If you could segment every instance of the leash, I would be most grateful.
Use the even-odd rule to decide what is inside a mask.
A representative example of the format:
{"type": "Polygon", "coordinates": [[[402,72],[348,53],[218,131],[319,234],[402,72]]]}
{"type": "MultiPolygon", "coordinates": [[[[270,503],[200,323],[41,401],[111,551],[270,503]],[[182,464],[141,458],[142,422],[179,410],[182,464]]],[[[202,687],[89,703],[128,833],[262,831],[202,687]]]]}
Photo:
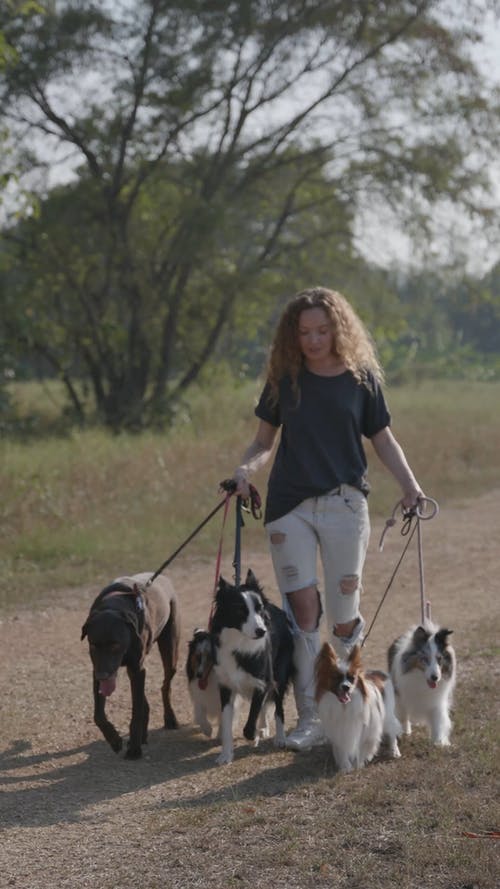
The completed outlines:
{"type": "MultiPolygon", "coordinates": [[[[233,563],[235,587],[239,588],[241,584],[241,530],[244,525],[242,511],[252,512],[253,518],[260,519],[262,514],[261,509],[262,505],[260,496],[257,490],[253,485],[249,484],[250,495],[248,499],[238,495],[236,499],[235,538],[235,546],[233,563]]],[[[211,628],[215,607],[215,596],[220,576],[220,571],[222,552],[223,534],[230,498],[236,491],[237,483],[232,479],[225,479],[220,484],[220,488],[226,491],[226,498],[223,522],[217,555],[213,597],[208,622],[209,632],[211,628]]]]}
{"type": "Polygon", "coordinates": [[[419,569],[421,621],[424,622],[426,618],[430,620],[430,602],[426,600],[425,589],[422,532],[421,523],[435,517],[439,512],[439,505],[435,499],[428,497],[421,497],[416,506],[405,511],[401,500],[397,502],[393,510],[391,517],[387,519],[379,543],[379,552],[383,550],[384,539],[388,530],[396,524],[396,513],[400,510],[402,514],[403,522],[400,534],[409,538],[396,565],[369,627],[363,639],[362,645],[363,647],[372,629],[414,535],[417,530],[417,544],[419,569]]]}
{"type": "MultiPolygon", "coordinates": [[[[222,525],[217,554],[214,585],[214,595],[217,588],[220,575],[220,569],[222,556],[222,552],[224,529],[228,512],[230,500],[234,493],[237,485],[231,480],[226,480],[220,483],[220,489],[226,491],[226,495],[224,503],[224,511],[222,525]]],[[[210,616],[209,625],[210,627],[212,614],[210,616]]]]}
{"type": "MultiPolygon", "coordinates": [[[[219,510],[225,507],[224,525],[230,498],[236,489],[236,483],[231,479],[220,482],[220,489],[226,492],[226,496],[217,505],[199,524],[183,542],[162,564],[154,573],[144,586],[148,588],[162,572],[176,557],[184,548],[201,530],[219,510]]],[[[250,485],[250,491],[251,511],[255,518],[261,518],[261,503],[260,496],[254,487],[250,485]]]]}
{"type": "Polygon", "coordinates": [[[235,587],[239,589],[241,582],[241,530],[244,525],[242,513],[242,500],[241,496],[237,496],[236,503],[235,532],[235,547],[233,564],[235,587]]]}
{"type": "MultiPolygon", "coordinates": [[[[235,546],[233,564],[234,572],[234,578],[236,589],[241,585],[241,530],[244,526],[243,516],[242,514],[243,510],[252,514],[257,520],[261,518],[261,499],[257,490],[253,485],[249,485],[250,496],[249,499],[245,499],[239,494],[236,499],[235,534],[235,546]]],[[[226,479],[220,483],[220,488],[228,493],[226,499],[228,505],[229,499],[236,491],[236,482],[232,479],[226,479]]],[[[216,589],[220,574],[220,570],[223,534],[221,535],[217,559],[214,593],[216,589]]],[[[223,523],[223,528],[227,514],[227,506],[226,506],[223,523]]]]}

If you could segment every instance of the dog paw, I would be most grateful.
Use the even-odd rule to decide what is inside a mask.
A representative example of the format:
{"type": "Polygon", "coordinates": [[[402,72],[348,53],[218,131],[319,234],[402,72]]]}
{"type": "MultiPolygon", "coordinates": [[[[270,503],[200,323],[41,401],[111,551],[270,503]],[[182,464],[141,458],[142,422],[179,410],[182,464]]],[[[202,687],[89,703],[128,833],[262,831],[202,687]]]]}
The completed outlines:
{"type": "Polygon", "coordinates": [[[119,753],[122,749],[123,745],[123,741],[121,737],[118,735],[114,739],[109,741],[111,747],[115,753],[119,753]]]}
{"type": "Polygon", "coordinates": [[[384,740],[380,747],[379,752],[379,756],[386,758],[401,758],[401,753],[399,747],[398,742],[396,738],[384,738],[384,740]]]}
{"type": "Polygon", "coordinates": [[[124,757],[129,760],[136,760],[142,758],[142,752],[141,748],[132,747],[128,747],[124,757]]]}
{"type": "Polygon", "coordinates": [[[451,742],[448,738],[444,737],[445,738],[439,738],[433,741],[434,745],[440,747],[447,747],[451,746],[451,742]]]}
{"type": "Polygon", "coordinates": [[[213,731],[212,727],[210,723],[203,723],[205,724],[200,724],[200,729],[203,734],[209,739],[212,735],[213,731]]]}
{"type": "Polygon", "coordinates": [[[228,752],[222,751],[219,755],[216,760],[216,765],[221,765],[230,764],[233,760],[234,756],[232,751],[228,752]]]}

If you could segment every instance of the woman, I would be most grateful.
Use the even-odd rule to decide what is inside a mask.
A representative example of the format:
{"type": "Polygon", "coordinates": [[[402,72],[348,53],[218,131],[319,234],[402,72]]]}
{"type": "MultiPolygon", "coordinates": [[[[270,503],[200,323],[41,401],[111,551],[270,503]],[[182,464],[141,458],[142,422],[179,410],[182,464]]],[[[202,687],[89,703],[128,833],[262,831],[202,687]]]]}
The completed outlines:
{"type": "Polygon", "coordinates": [[[328,626],[334,648],[343,656],[362,638],[364,622],[360,612],[361,579],[369,537],[367,462],[361,437],[370,438],[376,454],[401,486],[403,507],[412,508],[423,494],[390,427],[390,417],[381,388],[383,375],[368,331],[346,299],[338,293],[319,287],[302,291],[288,303],[277,326],[270,354],[267,380],[255,411],[259,421],[256,436],[234,473],[238,495],[249,497],[248,476],[270,460],[279,427],[282,435],[269,477],[265,521],[276,578],[285,608],[294,629],[296,675],[294,688],[298,717],[297,727],[287,736],[287,748],[306,750],[323,740],[314,700],[314,664],[320,645],[319,623],[323,611],[317,586],[316,565],[318,546],[324,574],[324,599],[328,626]]]}

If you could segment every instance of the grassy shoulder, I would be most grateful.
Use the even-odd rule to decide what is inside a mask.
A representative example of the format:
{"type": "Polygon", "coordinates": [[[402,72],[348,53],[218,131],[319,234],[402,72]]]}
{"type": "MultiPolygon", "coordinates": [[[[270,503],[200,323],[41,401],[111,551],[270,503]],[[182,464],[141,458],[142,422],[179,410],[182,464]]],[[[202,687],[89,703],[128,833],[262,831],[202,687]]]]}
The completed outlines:
{"type": "MultiPolygon", "coordinates": [[[[4,603],[70,585],[75,586],[114,576],[125,563],[133,568],[157,568],[219,502],[218,482],[230,474],[256,430],[253,408],[259,389],[259,383],[230,384],[224,379],[207,389],[195,389],[168,432],[113,436],[99,429],[71,433],[65,437],[41,437],[23,442],[6,439],[1,443],[1,520],[0,565],[4,603]]],[[[387,389],[387,395],[393,418],[393,429],[425,491],[442,505],[478,494],[498,483],[498,442],[500,438],[500,415],[491,408],[500,401],[500,383],[442,382],[387,389]]],[[[366,443],[372,489],[370,500],[372,515],[389,515],[400,494],[397,487],[366,443]]],[[[189,545],[191,554],[214,559],[222,525],[218,516],[189,545]]],[[[264,546],[262,525],[249,518],[244,533],[251,546],[264,546]]],[[[36,399],[36,390],[31,386],[24,392],[27,412],[36,399]]],[[[49,405],[58,395],[45,390],[38,403],[49,405]]],[[[264,496],[267,469],[254,480],[264,496]]]]}

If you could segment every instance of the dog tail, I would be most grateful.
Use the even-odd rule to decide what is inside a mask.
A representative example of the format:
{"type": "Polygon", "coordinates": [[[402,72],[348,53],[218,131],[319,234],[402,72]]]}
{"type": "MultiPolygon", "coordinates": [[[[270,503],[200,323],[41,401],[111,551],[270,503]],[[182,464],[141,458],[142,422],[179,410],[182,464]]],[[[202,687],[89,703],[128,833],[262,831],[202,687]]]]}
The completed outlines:
{"type": "Polygon", "coordinates": [[[173,597],[170,604],[170,614],[167,623],[167,631],[170,638],[173,676],[176,673],[179,654],[180,638],[181,631],[180,614],[177,599],[173,597]]]}

